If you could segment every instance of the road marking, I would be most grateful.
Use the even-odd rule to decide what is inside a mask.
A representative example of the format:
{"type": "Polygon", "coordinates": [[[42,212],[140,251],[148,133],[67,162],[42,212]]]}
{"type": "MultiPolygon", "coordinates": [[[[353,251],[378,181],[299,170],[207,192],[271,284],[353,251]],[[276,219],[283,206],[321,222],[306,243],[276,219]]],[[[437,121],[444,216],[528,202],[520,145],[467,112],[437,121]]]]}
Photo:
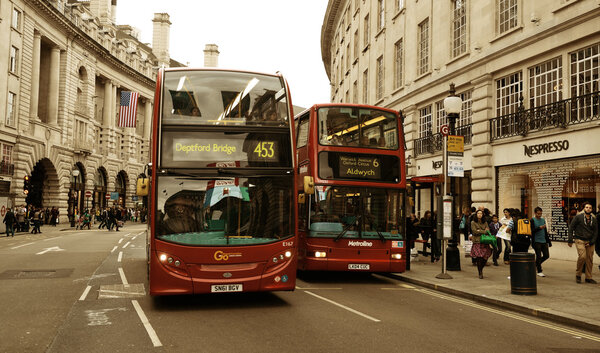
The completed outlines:
{"type": "Polygon", "coordinates": [[[416,287],[406,284],[400,284],[400,286],[408,289],[412,289],[416,288],[416,287]]]}
{"type": "Polygon", "coordinates": [[[393,287],[389,288],[391,287],[386,287],[382,288],[379,289],[383,290],[389,290],[406,291],[411,290],[413,289],[407,288],[403,288],[393,287]]]}
{"type": "Polygon", "coordinates": [[[325,301],[342,308],[358,315],[368,319],[375,322],[380,322],[380,320],[365,314],[346,306],[341,304],[334,301],[318,295],[306,290],[305,289],[304,293],[307,293],[315,297],[325,301]]]}
{"type": "Polygon", "coordinates": [[[584,338],[595,341],[600,342],[600,336],[597,336],[551,324],[536,320],[523,316],[487,307],[468,300],[450,297],[427,289],[417,289],[417,291],[433,296],[465,305],[507,317],[533,324],[539,326],[544,327],[578,337],[584,338]]]}
{"type": "Polygon", "coordinates": [[[341,290],[344,288],[338,287],[315,287],[305,288],[297,286],[296,285],[296,289],[303,290],[337,290],[341,290]]]}
{"type": "Polygon", "coordinates": [[[119,262],[123,262],[122,261],[123,252],[122,251],[120,252],[119,253],[117,261],[119,262]]]}
{"type": "Polygon", "coordinates": [[[121,244],[123,242],[124,238],[121,238],[118,242],[118,244],[121,244]]]}
{"type": "Polygon", "coordinates": [[[43,241],[47,241],[57,239],[62,237],[60,236],[56,237],[55,237],[42,240],[43,241]]]}
{"type": "Polygon", "coordinates": [[[32,243],[28,243],[13,247],[10,249],[16,249],[26,246],[34,244],[36,242],[30,242],[32,243]]]}
{"type": "Polygon", "coordinates": [[[114,246],[114,247],[111,251],[112,254],[118,247],[119,246],[114,246]]]}
{"type": "Polygon", "coordinates": [[[156,333],[142,309],[137,300],[132,300],[132,303],[136,311],[146,330],[154,346],[154,347],[158,347],[162,346],[162,344],[158,337],[156,333]]]}
{"type": "Polygon", "coordinates": [[[131,242],[127,242],[123,247],[124,250],[130,243],[131,242]]]}
{"type": "Polygon", "coordinates": [[[110,325],[113,323],[109,319],[107,313],[114,310],[123,311],[128,311],[123,307],[121,308],[116,308],[96,310],[86,310],[85,312],[88,318],[88,326],[103,326],[110,325]]]}
{"type": "Polygon", "coordinates": [[[88,285],[79,299],[79,301],[81,301],[85,300],[91,288],[92,287],[88,285]]]}
{"type": "Polygon", "coordinates": [[[124,285],[128,285],[128,282],[125,276],[123,269],[120,266],[118,269],[122,282],[124,285]]]}
{"type": "Polygon", "coordinates": [[[65,251],[65,249],[61,249],[60,247],[56,246],[55,247],[47,248],[44,250],[40,252],[36,253],[36,255],[40,255],[45,254],[49,252],[56,252],[65,251]]]}

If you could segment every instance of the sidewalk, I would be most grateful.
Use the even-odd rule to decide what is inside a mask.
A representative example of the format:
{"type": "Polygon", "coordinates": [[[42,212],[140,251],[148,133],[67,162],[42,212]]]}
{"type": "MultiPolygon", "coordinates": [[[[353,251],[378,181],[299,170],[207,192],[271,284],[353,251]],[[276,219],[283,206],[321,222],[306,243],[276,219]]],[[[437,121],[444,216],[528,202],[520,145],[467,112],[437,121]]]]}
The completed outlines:
{"type": "MultiPolygon", "coordinates": [[[[537,285],[537,295],[524,296],[511,294],[511,286],[509,277],[510,267],[499,260],[499,266],[493,266],[491,258],[487,262],[491,265],[485,267],[483,271],[484,278],[479,280],[476,266],[472,265],[470,258],[465,258],[461,247],[461,271],[447,271],[454,279],[436,279],[436,275],[442,272],[441,261],[434,264],[430,262],[430,258],[426,258],[419,254],[417,261],[411,261],[411,270],[404,273],[396,273],[391,275],[400,280],[490,305],[526,314],[591,331],[600,333],[600,284],[590,284],[584,282],[585,274],[580,285],[575,282],[575,261],[554,260],[551,258],[543,264],[543,271],[547,277],[536,277],[537,285]]],[[[600,281],[600,273],[597,263],[594,263],[593,276],[595,280],[600,281]]]]}

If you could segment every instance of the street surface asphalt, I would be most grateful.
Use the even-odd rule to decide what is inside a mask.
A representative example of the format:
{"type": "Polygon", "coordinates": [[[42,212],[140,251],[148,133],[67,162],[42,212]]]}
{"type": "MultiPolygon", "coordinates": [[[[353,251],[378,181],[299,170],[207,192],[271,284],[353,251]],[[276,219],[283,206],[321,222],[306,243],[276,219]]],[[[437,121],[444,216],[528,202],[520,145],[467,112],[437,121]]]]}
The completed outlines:
{"type": "MultiPolygon", "coordinates": [[[[13,238],[0,237],[0,352],[315,352],[600,352],[600,338],[597,334],[473,302],[378,274],[344,273],[300,273],[295,292],[247,293],[151,298],[147,294],[145,225],[128,223],[121,231],[93,230],[63,230],[45,225],[39,235],[21,233],[13,238]]],[[[597,300],[589,305],[600,305],[597,300]]]]}

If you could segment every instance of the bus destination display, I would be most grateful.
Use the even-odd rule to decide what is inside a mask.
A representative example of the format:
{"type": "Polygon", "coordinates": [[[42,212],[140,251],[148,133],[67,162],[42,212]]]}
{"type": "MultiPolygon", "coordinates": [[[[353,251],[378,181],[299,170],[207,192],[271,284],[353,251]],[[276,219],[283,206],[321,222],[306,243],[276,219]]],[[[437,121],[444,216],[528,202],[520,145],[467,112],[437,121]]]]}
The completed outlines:
{"type": "Polygon", "coordinates": [[[339,178],[364,179],[370,179],[379,180],[381,177],[381,171],[379,159],[377,157],[354,155],[339,155],[339,178]]]}
{"type": "Polygon", "coordinates": [[[257,160],[278,162],[278,145],[276,141],[248,140],[230,140],[226,143],[221,139],[204,139],[200,140],[185,138],[173,138],[173,161],[226,161],[257,160]]]}

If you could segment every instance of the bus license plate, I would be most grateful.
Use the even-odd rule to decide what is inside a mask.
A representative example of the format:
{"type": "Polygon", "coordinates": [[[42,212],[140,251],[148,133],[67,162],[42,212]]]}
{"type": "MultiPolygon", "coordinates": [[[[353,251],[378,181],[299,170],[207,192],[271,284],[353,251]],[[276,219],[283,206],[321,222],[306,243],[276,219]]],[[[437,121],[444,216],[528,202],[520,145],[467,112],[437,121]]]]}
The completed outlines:
{"type": "Polygon", "coordinates": [[[348,269],[351,270],[368,270],[370,269],[370,265],[368,264],[348,264],[348,269]]]}
{"type": "Polygon", "coordinates": [[[211,285],[211,291],[212,293],[221,292],[242,292],[243,288],[243,284],[229,284],[225,285],[211,285]]]}

